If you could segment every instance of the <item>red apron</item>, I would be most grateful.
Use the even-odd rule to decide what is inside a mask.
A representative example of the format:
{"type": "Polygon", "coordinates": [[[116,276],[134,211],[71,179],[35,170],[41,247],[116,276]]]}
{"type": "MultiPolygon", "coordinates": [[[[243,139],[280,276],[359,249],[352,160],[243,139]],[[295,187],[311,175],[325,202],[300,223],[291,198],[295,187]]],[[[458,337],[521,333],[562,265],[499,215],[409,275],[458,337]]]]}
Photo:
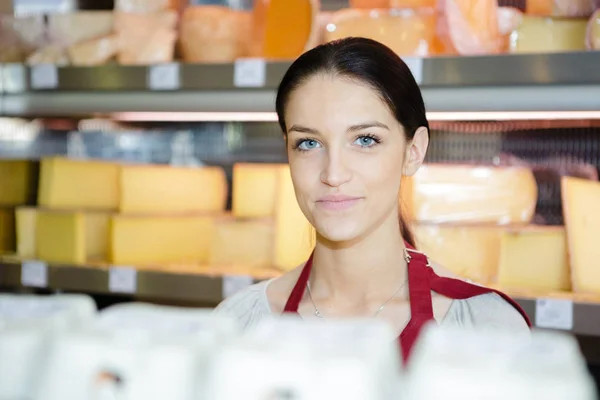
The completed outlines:
{"type": "MultiPolygon", "coordinates": [[[[423,326],[428,322],[434,320],[431,290],[448,298],[461,300],[489,293],[496,293],[511,305],[522,315],[529,327],[531,327],[531,323],[527,315],[520,306],[504,293],[491,289],[471,284],[461,280],[437,276],[430,266],[427,257],[406,243],[406,256],[408,268],[408,281],[411,316],[410,321],[401,334],[399,339],[403,360],[407,361],[423,326]]],[[[304,267],[295,286],[292,291],[284,309],[284,313],[297,313],[299,305],[303,297],[311,273],[313,256],[311,256],[304,267]]]]}

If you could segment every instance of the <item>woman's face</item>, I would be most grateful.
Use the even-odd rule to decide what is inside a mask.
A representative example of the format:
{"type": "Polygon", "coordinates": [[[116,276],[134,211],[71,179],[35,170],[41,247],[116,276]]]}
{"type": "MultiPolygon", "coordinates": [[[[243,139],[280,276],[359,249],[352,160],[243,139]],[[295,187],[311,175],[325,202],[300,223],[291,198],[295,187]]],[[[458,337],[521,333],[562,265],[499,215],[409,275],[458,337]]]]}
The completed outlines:
{"type": "Polygon", "coordinates": [[[375,230],[390,218],[398,219],[398,194],[407,154],[407,142],[403,128],[375,91],[362,83],[345,78],[327,74],[312,76],[291,94],[286,107],[285,122],[287,127],[288,153],[291,172],[297,198],[303,212],[319,234],[327,240],[338,242],[360,239],[375,230]]]}

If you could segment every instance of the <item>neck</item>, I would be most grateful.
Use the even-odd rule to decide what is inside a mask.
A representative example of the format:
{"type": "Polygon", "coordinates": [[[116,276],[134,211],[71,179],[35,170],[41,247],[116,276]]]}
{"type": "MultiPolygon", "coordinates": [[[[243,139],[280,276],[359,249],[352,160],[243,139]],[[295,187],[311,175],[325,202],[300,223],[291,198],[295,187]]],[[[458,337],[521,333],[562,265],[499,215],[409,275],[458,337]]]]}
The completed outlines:
{"type": "Polygon", "coordinates": [[[359,301],[366,301],[393,293],[407,278],[406,262],[404,258],[404,243],[397,218],[388,218],[372,232],[350,243],[331,242],[318,236],[314,256],[311,283],[315,291],[332,299],[346,300],[354,302],[359,301]]]}

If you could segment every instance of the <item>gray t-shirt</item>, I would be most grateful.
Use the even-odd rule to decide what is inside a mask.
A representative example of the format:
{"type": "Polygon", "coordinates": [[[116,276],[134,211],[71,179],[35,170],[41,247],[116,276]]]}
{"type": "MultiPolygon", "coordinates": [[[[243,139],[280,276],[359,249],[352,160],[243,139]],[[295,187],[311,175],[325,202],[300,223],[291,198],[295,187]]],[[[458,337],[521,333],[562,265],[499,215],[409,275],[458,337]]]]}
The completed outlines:
{"type": "MultiPolygon", "coordinates": [[[[443,324],[469,328],[487,328],[509,330],[515,333],[522,333],[529,332],[529,328],[521,314],[511,305],[495,293],[490,293],[463,300],[453,300],[447,313],[441,322],[443,324]]],[[[244,330],[254,325],[263,318],[272,314],[267,295],[267,289],[272,279],[253,285],[225,300],[215,309],[215,313],[229,315],[235,318],[241,325],[244,330]]]]}

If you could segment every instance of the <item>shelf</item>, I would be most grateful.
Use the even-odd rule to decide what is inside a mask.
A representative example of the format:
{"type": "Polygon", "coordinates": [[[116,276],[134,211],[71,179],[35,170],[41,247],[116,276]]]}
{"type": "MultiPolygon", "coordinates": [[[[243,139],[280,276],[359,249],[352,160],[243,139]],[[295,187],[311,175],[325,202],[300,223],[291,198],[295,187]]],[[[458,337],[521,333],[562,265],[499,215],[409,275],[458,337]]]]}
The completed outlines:
{"type": "MultiPolygon", "coordinates": [[[[43,70],[46,66],[28,68],[18,64],[5,64],[1,66],[0,92],[0,114],[14,116],[79,116],[125,112],[221,112],[272,113],[274,108],[275,91],[290,63],[265,63],[265,80],[252,87],[235,87],[234,82],[235,70],[244,64],[174,64],[178,75],[178,85],[157,90],[149,89],[152,74],[160,67],[126,66],[111,65],[99,67],[59,67],[54,70],[43,70]],[[44,86],[51,80],[50,89],[33,89],[32,78],[36,74],[46,74],[44,86]]],[[[600,52],[468,57],[445,57],[425,59],[406,59],[420,82],[429,112],[527,111],[600,111],[600,75],[597,67],[600,63],[600,52]]]]}

